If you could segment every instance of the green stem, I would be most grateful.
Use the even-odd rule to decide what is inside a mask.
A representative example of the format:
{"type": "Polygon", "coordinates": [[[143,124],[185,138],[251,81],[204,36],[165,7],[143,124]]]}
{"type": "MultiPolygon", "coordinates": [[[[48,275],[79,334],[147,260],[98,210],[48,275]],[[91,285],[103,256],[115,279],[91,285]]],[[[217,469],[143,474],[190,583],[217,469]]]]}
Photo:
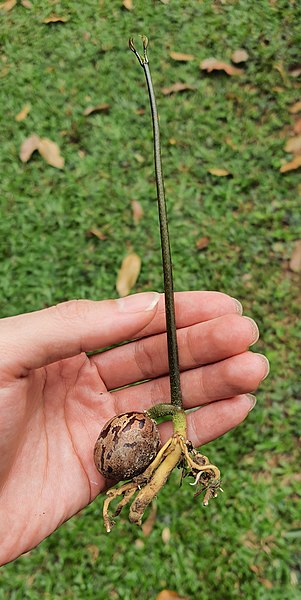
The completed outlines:
{"type": "Polygon", "coordinates": [[[137,52],[132,39],[129,40],[129,46],[136,56],[145,73],[149,96],[152,116],[154,151],[155,168],[160,229],[164,280],[166,323],[168,348],[169,371],[171,394],[171,403],[175,406],[182,408],[182,397],[180,381],[180,375],[177,340],[175,314],[173,281],[171,255],[166,204],[165,197],[161,157],[159,123],[155,96],[146,52],[148,41],[146,37],[142,36],[144,52],[143,58],[137,52]]]}

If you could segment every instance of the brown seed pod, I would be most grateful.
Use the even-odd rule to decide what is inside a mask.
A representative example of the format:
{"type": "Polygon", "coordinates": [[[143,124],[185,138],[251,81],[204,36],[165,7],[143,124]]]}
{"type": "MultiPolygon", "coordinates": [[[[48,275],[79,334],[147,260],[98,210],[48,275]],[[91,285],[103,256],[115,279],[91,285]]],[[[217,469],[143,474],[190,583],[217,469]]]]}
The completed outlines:
{"type": "Polygon", "coordinates": [[[108,421],[100,433],[94,448],[94,456],[95,464],[98,470],[104,477],[112,479],[120,480],[132,478],[138,475],[144,471],[155,457],[158,451],[160,444],[160,438],[158,429],[156,423],[150,417],[143,413],[135,412],[128,412],[123,414],[117,415],[108,421]]]}

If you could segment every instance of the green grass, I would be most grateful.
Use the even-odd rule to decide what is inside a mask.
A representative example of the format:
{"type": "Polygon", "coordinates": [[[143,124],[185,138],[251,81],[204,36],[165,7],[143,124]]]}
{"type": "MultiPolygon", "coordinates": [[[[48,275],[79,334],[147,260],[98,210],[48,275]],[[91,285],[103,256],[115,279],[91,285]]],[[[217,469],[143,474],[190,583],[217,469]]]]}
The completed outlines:
{"type": "Polygon", "coordinates": [[[278,169],[288,157],[282,149],[293,121],[288,109],[300,97],[300,85],[288,70],[297,60],[301,32],[301,12],[297,2],[264,0],[260,2],[158,1],[134,0],[134,11],[122,10],[120,0],[36,2],[30,11],[19,4],[8,14],[1,14],[1,136],[0,159],[1,181],[0,261],[1,290],[0,307],[1,317],[35,309],[74,297],[103,298],[116,296],[115,281],[122,257],[131,248],[143,257],[142,270],[135,290],[163,289],[153,173],[150,117],[143,73],[126,47],[129,35],[147,34],[151,40],[150,55],[159,108],[176,289],[215,289],[227,292],[242,301],[245,313],[257,319],[262,336],[255,349],[266,353],[271,362],[271,374],[258,393],[258,405],[245,424],[210,445],[210,458],[222,468],[225,493],[206,510],[194,501],[188,484],[178,490],[178,478],[175,474],[159,497],[157,523],[148,539],[123,518],[108,537],[102,528],[100,499],[62,527],[35,550],[0,570],[0,599],[73,598],[94,599],[153,600],[161,589],[170,588],[192,600],[278,600],[298,598],[300,533],[297,506],[300,484],[297,462],[298,434],[298,357],[297,353],[298,277],[287,270],[294,239],[300,238],[300,188],[297,171],[283,176],[278,169]],[[62,171],[51,168],[36,154],[25,166],[18,158],[20,143],[33,132],[58,142],[67,163],[62,171]],[[199,61],[212,56],[229,61],[233,50],[244,46],[250,57],[240,78],[200,72],[199,61]],[[160,93],[161,88],[179,80],[193,85],[196,90],[169,96],[160,93]],[[145,214],[139,226],[133,226],[130,200],[140,200],[145,214]],[[107,101],[111,106],[110,112],[83,117],[85,107],[107,101]],[[170,50],[193,53],[197,59],[184,65],[169,58],[170,50]],[[47,25],[41,21],[52,12],[70,17],[68,23],[47,25]],[[27,101],[32,105],[27,119],[17,124],[15,116],[27,101]],[[207,172],[212,167],[227,168],[233,177],[217,178],[207,172]],[[195,243],[202,235],[211,238],[207,249],[198,253],[195,243]],[[107,237],[102,242],[88,234],[92,226],[103,230],[107,237]],[[170,544],[162,543],[162,529],[170,527],[170,544]],[[281,64],[285,73],[282,77],[276,66],[281,64]],[[142,164],[135,157],[138,153],[145,159],[142,164]],[[145,114],[137,114],[137,108],[145,108],[145,114]]]}

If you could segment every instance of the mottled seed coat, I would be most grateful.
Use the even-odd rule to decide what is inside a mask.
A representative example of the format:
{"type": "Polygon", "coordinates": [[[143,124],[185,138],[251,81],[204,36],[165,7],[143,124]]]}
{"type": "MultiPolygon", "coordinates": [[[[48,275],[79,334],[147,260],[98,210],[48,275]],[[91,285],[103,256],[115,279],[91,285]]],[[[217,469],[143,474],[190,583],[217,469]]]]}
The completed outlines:
{"type": "Polygon", "coordinates": [[[109,420],[101,431],[94,448],[94,458],[96,466],[99,471],[104,477],[120,481],[126,479],[132,478],[143,472],[155,457],[158,451],[160,444],[160,438],[158,429],[156,423],[150,417],[143,413],[133,412],[128,412],[116,416],[109,420]]]}

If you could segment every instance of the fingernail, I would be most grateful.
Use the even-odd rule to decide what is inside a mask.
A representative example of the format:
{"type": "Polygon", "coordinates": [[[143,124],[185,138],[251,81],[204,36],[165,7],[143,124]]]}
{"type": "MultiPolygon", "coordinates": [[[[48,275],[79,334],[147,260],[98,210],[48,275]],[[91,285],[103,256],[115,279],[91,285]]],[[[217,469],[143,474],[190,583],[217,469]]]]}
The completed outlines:
{"type": "Polygon", "coordinates": [[[147,292],[143,293],[135,294],[117,299],[116,302],[121,312],[129,313],[133,313],[145,311],[151,311],[158,303],[160,298],[160,294],[156,292],[147,292]]]}
{"type": "Polygon", "coordinates": [[[253,338],[252,336],[252,341],[250,345],[254,344],[258,341],[259,337],[259,331],[258,327],[256,323],[252,318],[244,316],[243,318],[247,319],[251,324],[252,328],[253,338]]]}
{"type": "Polygon", "coordinates": [[[232,298],[234,302],[237,313],[241,315],[243,314],[243,309],[242,305],[236,298],[232,297],[232,298]]]}
{"type": "Polygon", "coordinates": [[[247,394],[246,397],[247,397],[250,404],[249,412],[253,409],[256,403],[256,401],[257,401],[255,396],[251,394],[247,394]]]}
{"type": "Polygon", "coordinates": [[[265,373],[263,377],[262,376],[262,381],[268,376],[270,369],[270,365],[268,360],[264,355],[257,353],[257,355],[261,360],[264,363],[265,367],[265,373]]]}

